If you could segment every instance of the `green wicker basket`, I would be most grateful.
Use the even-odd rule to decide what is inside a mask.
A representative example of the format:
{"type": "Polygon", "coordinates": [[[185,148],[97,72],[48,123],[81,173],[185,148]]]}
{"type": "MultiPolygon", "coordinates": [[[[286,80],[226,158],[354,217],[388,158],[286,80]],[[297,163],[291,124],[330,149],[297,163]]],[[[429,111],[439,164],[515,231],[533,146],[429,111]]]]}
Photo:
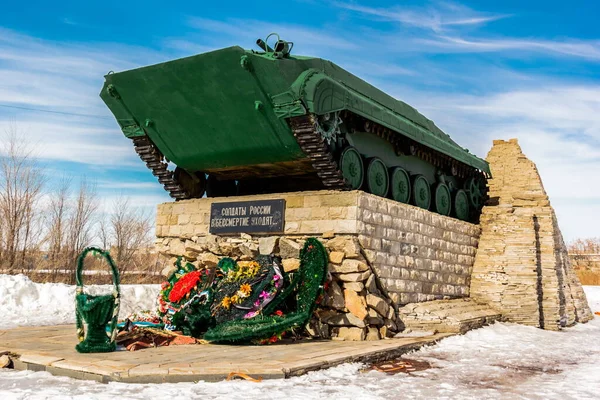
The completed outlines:
{"type": "Polygon", "coordinates": [[[79,341],[75,348],[79,353],[110,352],[116,350],[116,340],[118,316],[120,303],[119,272],[109,253],[94,247],[88,247],[80,254],[77,261],[76,280],[77,285],[76,294],[76,316],[77,334],[79,341]],[[82,272],[85,258],[90,252],[95,255],[99,254],[106,260],[112,270],[114,288],[112,294],[97,296],[85,293],[82,278],[82,272]],[[84,332],[83,320],[87,325],[87,332],[84,332]]]}

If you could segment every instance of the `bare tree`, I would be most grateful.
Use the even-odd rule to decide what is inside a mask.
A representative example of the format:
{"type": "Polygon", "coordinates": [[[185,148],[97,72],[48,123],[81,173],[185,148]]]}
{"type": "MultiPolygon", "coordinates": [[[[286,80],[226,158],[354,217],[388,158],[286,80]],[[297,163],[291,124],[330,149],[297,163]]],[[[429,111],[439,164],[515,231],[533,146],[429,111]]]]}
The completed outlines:
{"type": "Polygon", "coordinates": [[[10,270],[14,268],[19,261],[24,268],[26,253],[38,233],[36,223],[39,217],[39,205],[45,181],[43,170],[34,156],[31,149],[19,135],[17,129],[13,126],[6,131],[0,147],[0,220],[2,221],[0,238],[1,259],[3,266],[10,270]]]}
{"type": "Polygon", "coordinates": [[[93,217],[98,207],[97,194],[94,186],[89,184],[85,179],[82,179],[77,196],[74,202],[72,211],[69,220],[69,227],[66,238],[67,242],[67,250],[69,254],[69,260],[74,262],[78,254],[87,246],[92,242],[92,235],[93,217]]]}
{"type": "Polygon", "coordinates": [[[98,204],[95,188],[82,178],[77,194],[72,195],[72,179],[64,177],[54,191],[50,193],[47,211],[47,224],[45,241],[48,253],[46,269],[53,270],[55,274],[62,270],[74,269],[77,256],[86,246],[90,245],[93,239],[92,229],[98,204]]]}
{"type": "Polygon", "coordinates": [[[112,240],[111,236],[112,236],[110,225],[110,221],[103,217],[99,222],[98,235],[101,245],[102,249],[109,249],[111,245],[112,240]]]}
{"type": "Polygon", "coordinates": [[[151,216],[132,206],[129,199],[124,197],[119,197],[113,205],[112,214],[110,215],[109,224],[101,223],[100,228],[100,238],[106,248],[110,245],[115,261],[122,272],[135,268],[136,255],[147,250],[151,242],[151,236],[150,234],[152,225],[151,216]]]}
{"type": "Polygon", "coordinates": [[[569,244],[568,249],[570,255],[574,265],[575,269],[586,269],[584,270],[600,269],[600,243],[600,238],[587,238],[583,239],[577,239],[569,244]]]}
{"type": "Polygon", "coordinates": [[[55,266],[60,262],[64,262],[63,258],[63,249],[65,245],[68,225],[69,205],[69,197],[71,182],[70,178],[64,177],[59,184],[56,190],[51,193],[48,209],[48,229],[47,236],[49,261],[55,266]]]}

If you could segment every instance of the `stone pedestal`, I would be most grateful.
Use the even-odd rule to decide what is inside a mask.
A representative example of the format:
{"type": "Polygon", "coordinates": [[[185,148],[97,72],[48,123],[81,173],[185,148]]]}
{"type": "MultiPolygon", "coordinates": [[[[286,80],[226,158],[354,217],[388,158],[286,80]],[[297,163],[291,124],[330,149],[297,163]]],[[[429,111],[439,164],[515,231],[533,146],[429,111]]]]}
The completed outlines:
{"type": "Polygon", "coordinates": [[[325,337],[331,336],[353,340],[377,339],[391,336],[400,329],[396,313],[397,307],[410,303],[444,299],[468,297],[471,271],[480,231],[478,226],[359,191],[343,192],[329,191],[196,199],[158,205],[157,225],[158,249],[162,254],[173,257],[182,256],[198,268],[212,267],[224,256],[242,260],[251,259],[260,253],[281,255],[286,272],[299,268],[299,250],[307,237],[313,236],[319,238],[329,251],[331,280],[325,297],[318,312],[319,319],[312,322],[308,330],[316,336],[325,337]],[[241,234],[216,236],[209,233],[210,209],[213,202],[248,201],[266,199],[285,199],[285,216],[284,233],[276,235],[257,235],[241,234]]]}
{"type": "Polygon", "coordinates": [[[471,279],[471,296],[496,308],[510,321],[552,330],[579,322],[589,321],[592,316],[584,293],[571,265],[555,214],[544,189],[536,165],[524,156],[515,138],[509,141],[496,140],[487,158],[493,177],[489,182],[489,204],[484,207],[480,221],[482,231],[471,279]]]}

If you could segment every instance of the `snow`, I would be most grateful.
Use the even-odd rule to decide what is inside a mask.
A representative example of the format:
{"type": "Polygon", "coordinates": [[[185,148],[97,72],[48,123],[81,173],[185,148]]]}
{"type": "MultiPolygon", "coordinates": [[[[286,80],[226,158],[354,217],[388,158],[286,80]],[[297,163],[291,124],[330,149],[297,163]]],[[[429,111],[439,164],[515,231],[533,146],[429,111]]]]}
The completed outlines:
{"type": "MultiPolygon", "coordinates": [[[[514,324],[500,323],[443,340],[439,344],[408,354],[405,358],[429,361],[433,368],[410,374],[387,375],[378,371],[361,372],[362,364],[347,364],[286,380],[266,380],[260,383],[240,381],[210,383],[148,384],[98,383],[53,376],[45,372],[0,370],[0,399],[44,399],[48,398],[81,399],[136,399],[157,398],[298,399],[328,398],[345,399],[416,398],[457,399],[600,399],[600,317],[586,324],[580,324],[560,332],[552,332],[514,324]]],[[[65,285],[32,283],[22,276],[12,277],[0,276],[0,303],[5,314],[4,321],[14,319],[13,325],[29,325],[72,322],[74,288],[65,285]],[[30,317],[22,317],[25,312],[20,307],[26,307],[30,317]],[[14,300],[5,299],[14,295],[14,300]]],[[[145,309],[150,306],[159,288],[155,285],[141,286],[124,291],[124,302],[142,302],[145,309]]],[[[600,311],[600,287],[584,287],[593,311],[600,311]]]]}
{"type": "MultiPolygon", "coordinates": [[[[2,310],[2,318],[0,322],[0,329],[9,329],[18,326],[33,326],[66,324],[75,323],[75,286],[57,283],[35,283],[23,274],[18,275],[0,275],[0,310],[2,310]]],[[[157,309],[156,300],[161,285],[121,285],[121,303],[120,316],[127,316],[132,312],[147,309],[157,309]]],[[[97,294],[106,294],[112,292],[112,285],[91,285],[85,287],[86,292],[97,294]]]]}

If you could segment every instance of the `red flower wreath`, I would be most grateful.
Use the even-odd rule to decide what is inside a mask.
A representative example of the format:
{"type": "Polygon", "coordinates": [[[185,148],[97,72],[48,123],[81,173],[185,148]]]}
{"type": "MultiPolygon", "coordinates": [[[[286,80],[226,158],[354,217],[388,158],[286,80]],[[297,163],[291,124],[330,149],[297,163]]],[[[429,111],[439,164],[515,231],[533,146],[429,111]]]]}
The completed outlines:
{"type": "Polygon", "coordinates": [[[196,286],[200,278],[201,271],[194,271],[184,275],[174,284],[172,289],[168,296],[170,302],[175,303],[179,302],[187,293],[196,286]]]}

